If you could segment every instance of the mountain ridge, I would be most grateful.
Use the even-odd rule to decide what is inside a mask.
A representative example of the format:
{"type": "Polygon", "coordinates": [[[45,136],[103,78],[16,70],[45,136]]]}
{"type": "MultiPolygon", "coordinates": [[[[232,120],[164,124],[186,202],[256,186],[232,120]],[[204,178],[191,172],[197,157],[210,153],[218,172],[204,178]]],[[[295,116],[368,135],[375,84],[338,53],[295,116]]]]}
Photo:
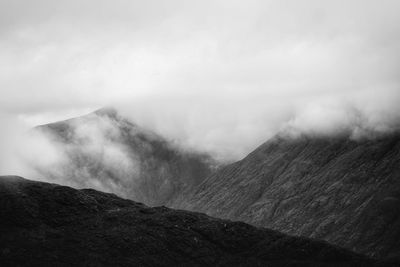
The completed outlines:
{"type": "Polygon", "coordinates": [[[163,205],[174,199],[183,189],[198,184],[220,164],[208,154],[180,149],[172,143],[157,133],[141,127],[119,115],[116,109],[110,108],[102,108],[86,115],[68,120],[38,126],[34,130],[44,134],[63,156],[59,165],[52,167],[45,166],[37,169],[40,175],[49,181],[53,181],[77,187],[92,187],[96,189],[105,190],[151,205],[163,205]]]}
{"type": "MultiPolygon", "coordinates": [[[[174,208],[203,212],[215,217],[242,221],[255,225],[274,229],[293,235],[310,237],[325,240],[337,245],[378,258],[400,258],[400,231],[400,195],[399,172],[400,154],[400,133],[374,134],[369,139],[366,135],[356,139],[348,132],[338,135],[301,134],[294,137],[283,132],[270,139],[239,161],[215,167],[214,162],[205,155],[188,153],[177,150],[161,136],[138,126],[130,121],[125,119],[113,108],[103,108],[87,115],[69,120],[38,127],[50,132],[65,144],[84,143],[92,136],[87,134],[82,138],[73,134],[77,126],[88,125],[101,129],[102,138],[98,143],[114,142],[113,146],[122,144],[124,149],[134,156],[127,159],[137,162],[136,151],[139,151],[139,167],[144,166],[139,176],[130,175],[132,168],[124,172],[117,171],[104,160],[99,160],[82,147],[75,148],[69,156],[74,160],[69,166],[78,169],[89,167],[91,177],[95,177],[97,181],[122,183],[114,192],[131,199],[155,206],[164,205],[174,208]],[[83,165],[78,162],[90,162],[83,165]]],[[[85,179],[77,174],[62,178],[85,179]]]]}
{"type": "Polygon", "coordinates": [[[212,216],[243,221],[251,224],[270,228],[294,235],[302,235],[326,240],[330,242],[359,252],[378,257],[399,257],[400,245],[400,185],[400,134],[396,133],[373,139],[352,140],[346,137],[330,138],[301,137],[296,139],[277,137],[261,145],[242,160],[224,167],[211,175],[196,188],[186,192],[172,205],[173,207],[204,212],[212,216]]]}
{"type": "Polygon", "coordinates": [[[160,207],[151,208],[136,202],[91,189],[83,189],[79,190],[59,185],[33,181],[14,176],[1,176],[0,181],[0,240],[1,266],[29,266],[36,265],[71,266],[238,266],[394,266],[389,263],[379,262],[320,241],[288,236],[268,229],[258,228],[242,223],[212,218],[203,214],[160,207]]]}

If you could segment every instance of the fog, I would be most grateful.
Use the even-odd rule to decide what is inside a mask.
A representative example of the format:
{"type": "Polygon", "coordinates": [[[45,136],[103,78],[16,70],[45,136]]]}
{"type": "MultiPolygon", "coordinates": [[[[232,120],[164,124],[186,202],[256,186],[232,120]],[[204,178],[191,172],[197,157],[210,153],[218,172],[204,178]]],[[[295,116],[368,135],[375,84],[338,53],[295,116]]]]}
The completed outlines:
{"type": "MultiPolygon", "coordinates": [[[[145,127],[151,129],[186,148],[208,152],[218,158],[230,161],[239,159],[278,132],[286,131],[294,135],[302,133],[333,134],[348,130],[353,138],[376,133],[395,131],[399,126],[400,116],[400,51],[400,22],[398,1],[164,1],[36,1],[0,0],[0,121],[2,128],[0,135],[0,173],[21,173],[20,158],[25,158],[44,161],[46,166],[63,157],[46,136],[31,136],[27,138],[25,133],[33,126],[82,115],[104,106],[114,106],[125,116],[145,127]]],[[[122,147],[109,153],[124,153],[122,147]]]]}
{"type": "Polygon", "coordinates": [[[4,135],[8,139],[2,139],[1,146],[3,150],[4,160],[1,161],[0,169],[3,174],[16,174],[40,181],[46,181],[79,188],[92,188],[103,191],[115,193],[124,197],[128,196],[140,176],[141,166],[134,153],[122,141],[121,134],[122,122],[106,117],[97,116],[92,114],[80,119],[68,121],[68,131],[63,134],[47,130],[41,127],[22,132],[4,135]]]}

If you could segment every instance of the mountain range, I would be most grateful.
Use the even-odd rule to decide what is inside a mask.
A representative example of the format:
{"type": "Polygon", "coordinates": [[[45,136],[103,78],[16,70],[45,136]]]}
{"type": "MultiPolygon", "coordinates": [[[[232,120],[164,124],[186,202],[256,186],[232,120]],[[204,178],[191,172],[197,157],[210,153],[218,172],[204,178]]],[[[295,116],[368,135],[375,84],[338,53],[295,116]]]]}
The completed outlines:
{"type": "Polygon", "coordinates": [[[201,212],[213,217],[245,222],[257,227],[267,227],[287,234],[323,240],[359,253],[378,258],[400,260],[400,134],[394,133],[355,140],[346,135],[334,136],[301,135],[295,138],[284,135],[278,135],[267,141],[241,160],[227,165],[218,162],[209,155],[184,149],[158,134],[143,128],[118,114],[115,109],[102,109],[82,117],[36,127],[35,131],[46,133],[62,150],[65,157],[55,168],[36,167],[45,180],[64,184],[78,188],[92,188],[113,193],[152,206],[165,205],[172,208],[201,212]]]}

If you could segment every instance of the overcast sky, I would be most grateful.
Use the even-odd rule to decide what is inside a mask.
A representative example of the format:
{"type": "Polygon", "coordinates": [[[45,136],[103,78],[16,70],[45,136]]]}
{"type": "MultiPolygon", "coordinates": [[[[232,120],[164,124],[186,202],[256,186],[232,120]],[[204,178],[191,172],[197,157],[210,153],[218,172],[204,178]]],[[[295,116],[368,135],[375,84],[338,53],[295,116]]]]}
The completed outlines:
{"type": "Polygon", "coordinates": [[[365,127],[384,131],[397,126],[400,112],[400,1],[377,0],[285,1],[199,1],[71,0],[65,1],[43,0],[0,0],[0,122],[7,133],[26,127],[84,114],[103,106],[114,106],[139,123],[154,129],[191,147],[200,148],[226,157],[239,158],[283,128],[292,127],[302,130],[330,131],[361,124],[365,127]]]}

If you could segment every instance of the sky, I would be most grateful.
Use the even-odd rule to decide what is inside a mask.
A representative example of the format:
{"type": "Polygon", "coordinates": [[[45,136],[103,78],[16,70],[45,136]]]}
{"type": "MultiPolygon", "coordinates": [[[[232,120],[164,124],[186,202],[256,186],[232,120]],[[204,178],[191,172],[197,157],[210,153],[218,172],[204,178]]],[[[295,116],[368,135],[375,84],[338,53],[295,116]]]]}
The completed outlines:
{"type": "Polygon", "coordinates": [[[348,129],[356,136],[373,131],[382,132],[391,131],[399,126],[400,104],[400,2],[396,0],[274,1],[218,1],[205,1],[65,0],[0,0],[0,122],[2,129],[0,136],[0,160],[4,160],[14,150],[19,134],[36,125],[82,115],[105,106],[112,106],[134,121],[190,148],[212,153],[218,157],[233,160],[239,159],[279,131],[329,134],[348,129]]]}

